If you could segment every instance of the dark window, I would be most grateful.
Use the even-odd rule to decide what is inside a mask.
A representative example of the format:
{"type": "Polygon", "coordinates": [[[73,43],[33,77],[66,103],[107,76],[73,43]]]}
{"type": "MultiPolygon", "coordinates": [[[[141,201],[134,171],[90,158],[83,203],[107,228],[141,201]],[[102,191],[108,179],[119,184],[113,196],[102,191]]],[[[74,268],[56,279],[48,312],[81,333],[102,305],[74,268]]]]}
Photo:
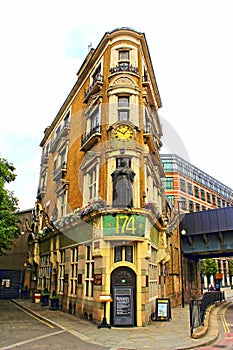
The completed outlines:
{"type": "Polygon", "coordinates": [[[133,246],[125,246],[125,260],[132,263],[133,261],[133,246]]]}
{"type": "Polygon", "coordinates": [[[196,203],[196,211],[200,211],[200,204],[198,203],[196,203]]]}
{"type": "Polygon", "coordinates": [[[192,184],[190,183],[188,183],[188,194],[191,195],[192,195],[192,184]]]}
{"type": "Polygon", "coordinates": [[[197,198],[199,198],[199,188],[196,186],[194,186],[195,196],[197,198]]]}
{"type": "Polygon", "coordinates": [[[201,198],[204,202],[205,200],[205,192],[202,188],[201,190],[201,198]]]}
{"type": "Polygon", "coordinates": [[[184,179],[180,179],[180,187],[181,191],[186,192],[186,184],[184,179]]]}
{"type": "Polygon", "coordinates": [[[116,246],[118,247],[114,247],[114,262],[117,262],[122,261],[122,246],[116,246]]]}
{"type": "Polygon", "coordinates": [[[193,201],[190,200],[189,203],[189,211],[192,212],[194,211],[194,208],[193,201]]]}

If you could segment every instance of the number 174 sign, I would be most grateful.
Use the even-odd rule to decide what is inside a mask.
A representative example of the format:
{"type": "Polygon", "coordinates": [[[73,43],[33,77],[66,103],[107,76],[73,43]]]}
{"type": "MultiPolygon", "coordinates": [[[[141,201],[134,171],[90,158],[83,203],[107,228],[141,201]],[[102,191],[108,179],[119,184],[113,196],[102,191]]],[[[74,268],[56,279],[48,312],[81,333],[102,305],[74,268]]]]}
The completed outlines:
{"type": "Polygon", "coordinates": [[[141,237],[145,235],[145,222],[146,218],[143,216],[137,215],[117,214],[115,215],[107,215],[103,217],[104,236],[115,236],[126,235],[141,236],[141,237]]]}

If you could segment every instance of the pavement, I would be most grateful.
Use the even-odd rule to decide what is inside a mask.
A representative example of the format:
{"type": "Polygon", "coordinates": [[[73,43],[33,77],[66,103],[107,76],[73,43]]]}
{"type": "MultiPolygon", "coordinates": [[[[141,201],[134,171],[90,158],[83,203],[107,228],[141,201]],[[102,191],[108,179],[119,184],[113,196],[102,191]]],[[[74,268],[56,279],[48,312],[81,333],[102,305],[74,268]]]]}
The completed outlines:
{"type": "Polygon", "coordinates": [[[217,340],[219,334],[218,325],[218,313],[227,303],[231,302],[231,297],[233,297],[233,291],[228,288],[225,292],[226,301],[217,304],[212,306],[207,314],[204,326],[194,330],[194,334],[195,338],[191,337],[190,333],[189,312],[189,307],[187,304],[183,309],[181,306],[172,308],[171,313],[172,320],[168,321],[151,321],[149,325],[145,327],[119,328],[120,327],[104,328],[98,328],[97,325],[90,321],[84,320],[78,317],[58,310],[54,311],[45,306],[41,306],[41,304],[32,303],[31,299],[16,299],[12,301],[27,310],[35,314],[39,317],[58,326],[66,331],[91,344],[90,349],[94,348],[95,344],[104,346],[109,350],[141,350],[150,349],[155,350],[157,349],[162,350],[171,349],[175,350],[188,349],[196,349],[210,344],[217,340]]]}

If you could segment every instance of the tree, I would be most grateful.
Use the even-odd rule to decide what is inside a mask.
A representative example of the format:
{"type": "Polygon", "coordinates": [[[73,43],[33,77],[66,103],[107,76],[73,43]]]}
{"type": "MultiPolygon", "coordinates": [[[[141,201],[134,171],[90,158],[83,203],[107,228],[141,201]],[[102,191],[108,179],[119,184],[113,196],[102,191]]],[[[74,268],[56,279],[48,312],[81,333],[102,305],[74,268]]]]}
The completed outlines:
{"type": "Polygon", "coordinates": [[[218,270],[218,267],[216,262],[217,261],[212,258],[208,258],[206,259],[201,261],[200,266],[200,272],[207,276],[208,284],[210,283],[210,279],[211,275],[214,276],[215,276],[218,270]]]}
{"type": "Polygon", "coordinates": [[[10,191],[5,188],[6,183],[9,183],[15,180],[16,176],[14,173],[15,168],[14,168],[13,164],[9,163],[6,159],[0,158],[0,255],[6,254],[6,251],[11,249],[12,244],[14,239],[17,238],[20,233],[20,230],[18,225],[21,221],[18,219],[17,210],[18,199],[14,196],[13,192],[10,191]]]}

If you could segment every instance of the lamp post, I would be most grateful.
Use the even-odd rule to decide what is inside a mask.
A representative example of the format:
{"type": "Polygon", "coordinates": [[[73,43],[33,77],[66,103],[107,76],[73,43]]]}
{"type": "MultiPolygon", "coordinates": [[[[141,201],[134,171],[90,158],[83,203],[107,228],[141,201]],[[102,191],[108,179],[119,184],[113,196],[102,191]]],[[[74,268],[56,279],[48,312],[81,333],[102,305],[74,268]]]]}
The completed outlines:
{"type": "Polygon", "coordinates": [[[186,232],[183,228],[180,233],[181,234],[180,237],[180,256],[181,270],[181,274],[182,290],[182,308],[184,308],[185,302],[185,291],[184,278],[183,261],[183,242],[181,237],[187,234],[186,233],[186,232]]]}

